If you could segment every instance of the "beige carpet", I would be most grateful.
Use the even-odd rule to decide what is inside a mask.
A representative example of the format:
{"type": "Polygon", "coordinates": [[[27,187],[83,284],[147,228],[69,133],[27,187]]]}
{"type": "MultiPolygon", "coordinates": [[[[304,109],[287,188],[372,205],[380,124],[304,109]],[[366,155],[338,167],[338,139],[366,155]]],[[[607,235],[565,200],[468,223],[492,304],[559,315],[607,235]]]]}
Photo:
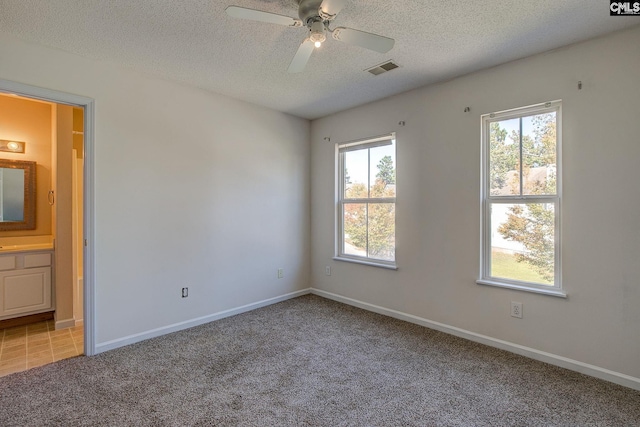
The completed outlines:
{"type": "Polygon", "coordinates": [[[128,426],[483,426],[640,426],[640,392],[417,326],[313,296],[306,296],[88,358],[80,357],[0,378],[0,426],[128,426]]]}

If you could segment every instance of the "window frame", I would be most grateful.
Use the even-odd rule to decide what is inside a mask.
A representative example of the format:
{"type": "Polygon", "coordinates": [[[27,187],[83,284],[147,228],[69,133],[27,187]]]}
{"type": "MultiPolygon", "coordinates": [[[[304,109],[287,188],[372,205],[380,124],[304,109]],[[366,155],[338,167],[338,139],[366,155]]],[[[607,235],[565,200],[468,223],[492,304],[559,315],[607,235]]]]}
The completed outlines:
{"type": "MultiPolygon", "coordinates": [[[[567,295],[562,286],[561,241],[562,169],[562,100],[548,102],[487,114],[481,116],[481,201],[480,266],[479,279],[475,282],[481,285],[487,285],[537,293],[566,298],[567,295]],[[518,118],[522,118],[551,112],[556,112],[556,195],[491,195],[490,156],[490,123],[518,118]],[[491,234],[491,207],[495,204],[531,204],[533,203],[552,203],[554,207],[554,282],[552,286],[538,283],[491,276],[491,252],[492,247],[491,234]]],[[[522,139],[519,148],[522,159],[522,139]]],[[[522,190],[522,175],[520,174],[520,186],[522,190]]]]}
{"type": "MultiPolygon", "coordinates": [[[[365,198],[349,199],[345,198],[345,187],[344,182],[345,162],[344,153],[354,151],[369,149],[381,146],[387,145],[386,141],[392,141],[396,155],[394,159],[394,168],[397,172],[397,146],[396,133],[392,132],[388,134],[358,140],[335,144],[336,164],[336,207],[335,211],[336,215],[335,248],[333,260],[343,261],[396,270],[397,270],[397,244],[394,245],[394,260],[392,261],[350,254],[345,254],[344,223],[344,205],[348,203],[363,203],[368,205],[371,203],[392,203],[395,211],[397,208],[397,173],[396,176],[396,188],[395,197],[375,198],[369,197],[365,198]]],[[[396,235],[395,216],[394,217],[394,236],[396,235]]],[[[369,171],[368,175],[370,178],[370,171],[371,165],[370,160],[368,165],[369,171]]]]}

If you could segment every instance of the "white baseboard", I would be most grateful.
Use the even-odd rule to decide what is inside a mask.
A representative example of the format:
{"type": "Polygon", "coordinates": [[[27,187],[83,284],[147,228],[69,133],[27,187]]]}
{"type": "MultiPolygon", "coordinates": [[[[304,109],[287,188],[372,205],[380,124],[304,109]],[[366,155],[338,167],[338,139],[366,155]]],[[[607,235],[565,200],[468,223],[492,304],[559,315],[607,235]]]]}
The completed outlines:
{"type": "Polygon", "coordinates": [[[55,322],[55,328],[56,330],[68,328],[76,326],[76,322],[75,319],[71,318],[72,319],[66,319],[58,321],[57,319],[55,322]]]}
{"type": "Polygon", "coordinates": [[[314,288],[311,288],[311,293],[316,295],[380,314],[416,324],[486,345],[504,350],[550,364],[608,381],[640,391],[640,378],[634,377],[564,357],[483,335],[409,314],[371,304],[314,288]]]}
{"type": "Polygon", "coordinates": [[[305,289],[289,293],[224,311],[178,323],[131,335],[102,343],[96,345],[96,354],[128,345],[159,336],[197,326],[217,320],[250,311],[286,300],[294,298],[311,293],[311,288],[305,289]]]}

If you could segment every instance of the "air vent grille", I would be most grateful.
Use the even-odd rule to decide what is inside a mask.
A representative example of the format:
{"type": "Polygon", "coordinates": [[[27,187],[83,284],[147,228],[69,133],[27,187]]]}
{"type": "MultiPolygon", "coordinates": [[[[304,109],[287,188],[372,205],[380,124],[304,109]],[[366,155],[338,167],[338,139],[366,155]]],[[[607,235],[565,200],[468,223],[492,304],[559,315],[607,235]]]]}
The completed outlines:
{"type": "Polygon", "coordinates": [[[397,68],[399,68],[399,65],[398,65],[391,60],[384,63],[375,66],[365,70],[374,75],[379,75],[397,68]]]}

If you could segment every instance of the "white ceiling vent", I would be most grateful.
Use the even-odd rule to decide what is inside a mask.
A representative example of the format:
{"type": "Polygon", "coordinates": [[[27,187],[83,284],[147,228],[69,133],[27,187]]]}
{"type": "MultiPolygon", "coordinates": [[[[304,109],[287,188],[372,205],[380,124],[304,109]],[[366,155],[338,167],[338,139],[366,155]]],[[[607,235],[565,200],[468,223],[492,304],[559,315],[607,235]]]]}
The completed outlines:
{"type": "Polygon", "coordinates": [[[375,66],[365,70],[369,72],[374,75],[379,75],[388,71],[390,71],[394,69],[399,68],[399,65],[398,65],[391,60],[384,63],[375,66]]]}

